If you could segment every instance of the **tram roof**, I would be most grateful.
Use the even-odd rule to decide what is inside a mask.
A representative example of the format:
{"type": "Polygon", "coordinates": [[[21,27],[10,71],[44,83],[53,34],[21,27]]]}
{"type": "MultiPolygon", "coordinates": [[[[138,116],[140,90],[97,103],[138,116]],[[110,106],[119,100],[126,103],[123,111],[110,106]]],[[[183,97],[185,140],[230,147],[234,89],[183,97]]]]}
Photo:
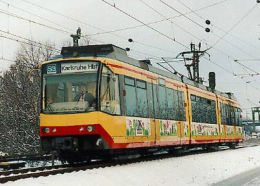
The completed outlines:
{"type": "MultiPolygon", "coordinates": [[[[200,83],[195,82],[191,80],[184,76],[182,78],[176,74],[168,72],[152,66],[149,60],[137,60],[128,56],[127,53],[126,49],[121,48],[112,44],[104,44],[100,45],[92,45],[73,47],[63,47],[61,51],[61,56],[59,56],[63,58],[78,57],[101,57],[113,59],[141,68],[148,71],[153,72],[166,77],[179,81],[184,83],[201,89],[207,91],[212,92],[210,88],[200,83]]],[[[236,100],[236,99],[233,94],[234,93],[224,93],[216,90],[215,89],[213,93],[225,97],[229,99],[236,100]]]]}

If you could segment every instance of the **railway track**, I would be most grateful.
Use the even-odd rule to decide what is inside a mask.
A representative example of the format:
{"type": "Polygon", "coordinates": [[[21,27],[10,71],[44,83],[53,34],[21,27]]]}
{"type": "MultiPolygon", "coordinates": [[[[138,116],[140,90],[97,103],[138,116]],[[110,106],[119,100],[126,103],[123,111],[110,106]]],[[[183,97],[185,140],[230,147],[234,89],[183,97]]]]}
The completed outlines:
{"type": "MultiPolygon", "coordinates": [[[[44,167],[31,168],[14,170],[4,171],[0,172],[0,183],[5,183],[9,181],[15,181],[21,179],[31,178],[35,178],[43,176],[47,176],[52,175],[68,173],[97,168],[101,168],[119,165],[123,165],[141,162],[176,157],[191,155],[207,153],[229,150],[233,150],[235,149],[226,148],[219,148],[215,150],[204,150],[201,148],[193,148],[195,149],[188,150],[176,151],[176,153],[168,153],[164,152],[158,153],[155,155],[142,156],[138,158],[130,159],[120,159],[108,161],[97,161],[91,162],[87,164],[79,164],[75,166],[63,165],[59,165],[44,167]]],[[[236,149],[256,146],[258,145],[248,145],[246,146],[238,146],[236,149]]]]}
{"type": "Polygon", "coordinates": [[[21,160],[26,161],[36,161],[43,160],[48,161],[46,160],[51,160],[52,157],[51,154],[36,154],[34,155],[21,156],[9,157],[0,157],[0,162],[13,161],[21,160]]]}
{"type": "MultiPolygon", "coordinates": [[[[114,166],[119,165],[123,165],[141,162],[150,161],[161,159],[165,159],[175,157],[176,157],[199,154],[216,152],[219,151],[231,150],[235,150],[235,149],[231,149],[227,147],[222,148],[224,147],[213,150],[204,150],[201,148],[195,148],[193,149],[176,151],[175,153],[171,153],[164,151],[160,153],[155,154],[146,156],[142,156],[138,158],[130,159],[119,159],[108,161],[94,161],[87,164],[78,164],[74,166],[64,165],[60,165],[41,167],[30,168],[4,171],[0,172],[0,183],[5,183],[9,181],[14,181],[22,179],[31,178],[35,178],[43,176],[47,176],[52,175],[68,173],[97,168],[101,168],[114,166]]],[[[236,149],[257,146],[259,145],[253,144],[255,145],[250,144],[251,145],[244,145],[236,147],[236,149]]]]}

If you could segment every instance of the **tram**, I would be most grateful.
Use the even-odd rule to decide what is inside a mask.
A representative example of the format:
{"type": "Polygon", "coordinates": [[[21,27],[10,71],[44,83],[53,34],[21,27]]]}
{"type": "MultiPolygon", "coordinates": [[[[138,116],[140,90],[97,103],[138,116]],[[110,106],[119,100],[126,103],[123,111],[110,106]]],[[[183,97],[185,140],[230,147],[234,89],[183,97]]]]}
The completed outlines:
{"type": "Polygon", "coordinates": [[[204,85],[154,67],[148,60],[136,60],[127,56],[126,50],[109,43],[108,45],[93,45],[73,47],[63,47],[60,57],[40,64],[41,76],[41,98],[40,131],[41,144],[44,151],[57,151],[60,157],[66,160],[76,160],[92,155],[101,155],[142,150],[143,152],[165,148],[173,150],[177,148],[199,146],[207,147],[226,144],[232,146],[242,141],[241,109],[233,94],[220,92],[204,85]]]}

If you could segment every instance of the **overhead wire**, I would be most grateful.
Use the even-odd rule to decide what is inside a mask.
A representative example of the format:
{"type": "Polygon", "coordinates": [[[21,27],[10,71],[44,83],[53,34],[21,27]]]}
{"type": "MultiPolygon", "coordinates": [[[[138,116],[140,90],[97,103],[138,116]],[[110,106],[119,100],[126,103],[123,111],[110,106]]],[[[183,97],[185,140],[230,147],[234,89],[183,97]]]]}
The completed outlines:
{"type": "MultiPolygon", "coordinates": [[[[89,35],[91,36],[104,34],[108,34],[110,33],[123,31],[127,30],[134,29],[141,27],[142,27],[146,26],[142,24],[139,25],[126,27],[125,28],[121,28],[112,30],[110,30],[103,32],[96,33],[89,35]]],[[[180,14],[172,17],[165,18],[157,21],[148,22],[145,24],[150,25],[160,23],[166,21],[171,20],[175,18],[183,16],[180,14]]],[[[204,10],[208,8],[212,7],[230,0],[222,0],[217,2],[216,2],[212,4],[205,6],[195,10],[193,11],[199,11],[204,10]]],[[[182,13],[186,15],[193,13],[190,11],[188,12],[182,13]]]]}
{"type": "Polygon", "coordinates": [[[259,61],[260,63],[260,58],[258,59],[236,59],[236,61],[248,61],[246,62],[255,61],[259,61]]]}
{"type": "MultiPolygon", "coordinates": [[[[81,21],[69,16],[67,16],[63,14],[56,11],[54,11],[45,7],[39,5],[26,0],[20,0],[22,1],[32,5],[40,8],[51,12],[56,14],[67,18],[68,19],[70,19],[77,22],[90,26],[96,29],[102,30],[104,30],[100,28],[93,25],[91,25],[81,21]]],[[[164,51],[166,51],[165,49],[164,49],[150,45],[143,43],[144,42],[135,41],[135,43],[152,48],[164,51]]],[[[218,2],[217,2],[201,8],[197,10],[197,11],[208,8],[214,6],[215,6],[226,1],[229,1],[227,0],[223,0],[218,2]]],[[[188,12],[189,13],[195,12],[193,11],[195,10],[188,12]]],[[[118,37],[121,37],[117,35],[115,35],[118,37]]],[[[101,43],[102,42],[96,41],[97,42],[101,43]]],[[[196,37],[195,35],[192,36],[196,37]]],[[[127,39],[125,38],[123,38],[123,39],[127,39]]],[[[173,52],[171,51],[169,51],[169,52],[173,52]]],[[[92,35],[87,35],[90,36],[92,35]]],[[[177,15],[176,17],[178,17],[177,15]]],[[[122,40],[122,36],[121,38],[122,40]]],[[[166,19],[167,21],[167,18],[166,19]]],[[[168,52],[168,49],[167,51],[168,52]]]]}
{"type": "MultiPolygon", "coordinates": [[[[164,17],[164,15],[158,11],[156,10],[152,7],[146,3],[142,0],[139,0],[146,5],[146,6],[150,8],[154,11],[160,15],[164,17]]],[[[223,70],[229,73],[233,73],[232,74],[234,73],[226,69],[220,65],[209,60],[209,62],[213,63],[214,64],[223,70]]],[[[187,32],[185,33],[189,33],[188,34],[190,33],[183,28],[181,29],[187,32]]],[[[196,36],[194,37],[197,38],[198,40],[202,40],[196,36]]],[[[193,36],[193,34],[191,34],[189,35],[193,36]]],[[[172,20],[171,22],[173,22],[172,20]]]]}
{"type": "MultiPolygon", "coordinates": [[[[36,24],[53,30],[68,34],[71,34],[71,31],[68,31],[64,29],[60,29],[56,27],[51,26],[46,24],[40,23],[36,21],[20,16],[19,15],[7,12],[1,9],[0,8],[0,13],[6,14],[6,15],[14,17],[18,19],[25,20],[23,21],[28,21],[30,23],[36,24]]],[[[89,38],[87,39],[94,41],[98,43],[104,43],[106,42],[97,39],[89,38]]],[[[15,35],[17,36],[15,37],[20,37],[21,39],[25,39],[24,37],[20,36],[15,35]]],[[[146,45],[140,42],[136,41],[137,42],[142,45],[146,45]]],[[[155,48],[160,49],[159,47],[154,47],[150,45],[150,46],[151,47],[155,48]]],[[[44,18],[40,16],[36,16],[42,19],[44,19],[44,18]]],[[[30,13],[32,12],[27,11],[26,12],[31,14],[34,15],[34,14],[30,13]]],[[[30,42],[36,42],[34,41],[30,40],[30,42]]],[[[20,8],[20,10],[21,10],[23,11],[24,10],[20,8]]],[[[57,24],[55,23],[52,21],[53,24],[57,24]]],[[[0,1],[4,2],[5,1],[0,0],[0,1]]],[[[12,39],[10,38],[6,37],[8,38],[6,39],[12,39]]],[[[4,33],[8,34],[7,32],[4,33]]],[[[13,34],[9,33],[10,34],[12,35],[13,34]]],[[[87,37],[85,36],[84,36],[82,37],[87,37]]],[[[149,45],[147,45],[145,46],[149,46],[149,45]]],[[[13,4],[12,6],[14,7],[13,4]]],[[[63,15],[62,13],[61,15],[63,15]]],[[[2,32],[4,32],[3,30],[2,32]]],[[[29,40],[28,38],[27,40],[29,40]]],[[[161,50],[163,50],[162,48],[161,50]]]]}
{"type": "MultiPolygon", "coordinates": [[[[245,18],[255,9],[256,5],[253,6],[253,7],[248,10],[250,11],[247,11],[247,12],[238,22],[234,24],[228,32],[225,32],[225,34],[229,34],[230,30],[231,31],[245,18]]],[[[196,15],[202,19],[204,20],[206,19],[201,16],[196,12],[195,12],[189,7],[185,4],[179,0],[177,1],[181,3],[181,4],[187,8],[196,15]]],[[[179,12],[181,11],[179,11],[175,8],[174,8],[168,4],[161,0],[160,0],[161,2],[169,7],[174,10],[179,12]]],[[[214,46],[216,43],[214,44],[206,50],[212,49],[210,48],[214,48],[216,50],[220,51],[222,53],[226,53],[221,50],[214,47],[214,46]]],[[[227,41],[225,42],[227,42],[236,48],[237,48],[241,51],[248,55],[251,55],[246,52],[245,52],[231,43],[227,41]]],[[[221,36],[219,36],[215,34],[219,38],[218,42],[222,39],[223,39],[225,35],[220,37],[221,36]]],[[[252,68],[249,67],[244,66],[246,65],[241,65],[241,63],[237,63],[239,64],[245,68],[250,69],[252,68]]],[[[190,20],[193,20],[189,18],[190,17],[184,16],[190,20]]],[[[225,54],[228,56],[230,56],[230,54],[225,54]]],[[[257,74],[258,74],[258,72],[254,72],[257,74]]],[[[231,58],[235,59],[234,57],[231,58]]],[[[194,20],[193,22],[195,22],[194,20]]]]}
{"type": "MultiPolygon", "coordinates": [[[[242,42],[248,44],[246,45],[250,46],[254,48],[258,48],[251,43],[245,41],[235,35],[234,35],[229,32],[229,33],[224,29],[214,24],[210,23],[211,26],[216,28],[221,31],[228,34],[229,35],[237,39],[242,42]]],[[[182,1],[181,0],[177,0],[179,3],[188,9],[194,14],[198,17],[205,21],[207,20],[202,16],[195,10],[192,9],[188,6],[182,1]]]]}
{"type": "Polygon", "coordinates": [[[131,15],[123,10],[106,1],[107,0],[101,0],[105,3],[114,8],[120,12],[124,14],[138,22],[144,25],[150,29],[156,32],[166,38],[174,42],[179,44],[184,47],[187,48],[187,46],[178,41],[174,38],[171,37],[166,34],[165,34],[149,25],[148,25],[144,22],[131,15]]]}
{"type": "Polygon", "coordinates": [[[31,43],[33,43],[44,46],[49,47],[57,51],[60,51],[60,49],[55,48],[55,47],[44,44],[40,42],[35,41],[24,37],[16,34],[14,34],[10,32],[5,31],[0,29],[0,32],[5,34],[13,36],[27,41],[31,43]]]}
{"type": "MultiPolygon", "coordinates": [[[[198,17],[204,21],[206,21],[206,19],[198,13],[192,9],[183,2],[181,0],[177,0],[180,4],[188,9],[198,17]]],[[[248,55],[252,55],[248,53],[236,45],[235,45],[231,42],[230,42],[227,40],[223,38],[221,39],[226,42],[235,48],[236,48],[242,52],[248,55]]],[[[225,31],[225,30],[210,23],[211,25],[212,26],[225,33],[228,35],[231,35],[230,32],[225,31]]],[[[212,34],[219,38],[220,38],[222,37],[217,34],[213,32],[212,33],[212,34]]],[[[240,40],[239,37],[238,39],[240,40]]]]}
{"type": "MultiPolygon", "coordinates": [[[[24,18],[20,16],[17,16],[17,15],[5,12],[4,11],[0,9],[0,12],[6,14],[11,15],[9,16],[13,16],[17,18],[31,22],[35,24],[39,24],[39,25],[53,29],[64,32],[68,33],[70,32],[63,30],[55,28],[57,27],[53,27],[43,24],[39,23],[35,21],[33,21],[29,19],[24,18]]],[[[175,39],[170,37],[165,34],[162,35],[166,36],[169,40],[170,39],[176,42],[176,40],[175,39]]],[[[133,17],[132,18],[145,25],[145,23],[144,23],[141,21],[140,21],[132,16],[133,17]]],[[[181,43],[178,43],[185,47],[187,48],[186,46],[181,43]]],[[[105,2],[111,6],[111,4],[103,0],[105,2]]],[[[179,12],[182,16],[184,14],[180,12],[179,12]]],[[[66,15],[60,14],[61,16],[65,16],[66,15]]],[[[30,1],[22,0],[23,1],[29,2],[30,1]]],[[[70,18],[76,21],[79,21],[77,20],[76,20],[72,18],[70,18]]],[[[158,32],[161,34],[163,34],[160,31],[158,32]]],[[[57,12],[53,11],[53,12],[57,14],[57,12]]],[[[155,30],[154,29],[154,28],[151,27],[151,29],[155,30]]],[[[125,11],[124,14],[127,14],[125,11]]],[[[128,16],[131,16],[131,15],[128,14],[128,16]]],[[[51,11],[50,9],[47,10],[51,11]]],[[[98,42],[102,43],[101,41],[98,42]]],[[[43,8],[42,5],[41,8],[43,8]]],[[[217,66],[221,67],[218,65],[217,65],[217,66]]],[[[222,2],[224,2],[223,0],[222,2]]]]}
{"type": "Polygon", "coordinates": [[[226,36],[240,24],[248,15],[250,15],[257,6],[257,4],[256,4],[250,8],[246,13],[246,14],[243,15],[231,28],[216,41],[209,49],[215,46],[216,45],[226,36]]]}
{"type": "MultiPolygon", "coordinates": [[[[10,16],[14,17],[15,18],[23,20],[23,21],[27,21],[27,22],[35,24],[40,26],[45,27],[49,29],[50,29],[61,32],[65,34],[71,34],[72,32],[62,29],[52,26],[46,24],[40,23],[31,19],[26,18],[13,13],[11,13],[7,12],[2,9],[0,9],[0,13],[10,16]]],[[[88,38],[90,40],[101,43],[101,41],[100,40],[88,38]]],[[[83,36],[81,37],[85,37],[87,36],[83,36]]]]}
{"type": "MultiPolygon", "coordinates": [[[[223,2],[223,1],[222,0],[222,2],[223,2]]],[[[174,38],[173,37],[173,39],[174,39],[174,38]]]]}
{"type": "Polygon", "coordinates": [[[233,61],[236,63],[237,63],[247,69],[251,71],[252,72],[253,72],[258,75],[260,75],[260,73],[253,69],[235,60],[233,61]]]}
{"type": "MultiPolygon", "coordinates": [[[[255,73],[252,75],[259,75],[259,72],[258,72],[251,68],[245,65],[240,63],[236,60],[235,59],[236,58],[232,57],[234,60],[234,62],[235,62],[247,70],[249,70],[255,73]]],[[[235,28],[233,27],[236,26],[247,16],[248,16],[249,13],[251,13],[256,6],[255,5],[252,9],[251,7],[249,11],[247,11],[247,12],[236,24],[231,27],[231,28],[235,28]]],[[[185,4],[179,0],[178,1],[178,2],[190,10],[194,12],[193,13],[202,19],[205,20],[205,18],[200,15],[196,12],[195,12],[189,7],[185,4]]],[[[227,42],[244,53],[250,56],[252,55],[250,54],[249,54],[235,45],[234,45],[228,41],[223,39],[223,36],[222,39],[226,42],[227,42]]],[[[213,26],[220,30],[224,32],[224,33],[228,35],[229,33],[230,35],[230,31],[228,32],[223,29],[219,29],[217,26],[213,26]]],[[[224,54],[226,53],[221,50],[214,47],[211,47],[214,49],[219,51],[224,54]]],[[[229,58],[230,54],[226,54],[229,58]]],[[[238,75],[234,73],[234,76],[236,76],[238,75]]]]}
{"type": "Polygon", "coordinates": [[[10,37],[2,35],[0,35],[0,38],[4,38],[10,40],[20,43],[28,45],[31,45],[36,47],[40,47],[43,46],[35,43],[33,43],[24,41],[10,37]]]}
{"type": "MultiPolygon", "coordinates": [[[[193,13],[199,17],[200,18],[204,20],[206,19],[204,18],[185,4],[179,0],[178,1],[178,2],[187,8],[193,13]]],[[[179,13],[183,13],[181,12],[177,9],[165,2],[166,1],[160,0],[160,2],[161,2],[168,7],[175,11],[179,13]]],[[[218,37],[220,39],[214,44],[213,45],[213,46],[208,48],[207,50],[209,50],[215,46],[219,41],[224,40],[224,37],[222,36],[217,35],[216,33],[211,33],[214,35],[218,37]]],[[[247,55],[251,55],[249,54],[242,49],[230,42],[226,40],[225,41],[234,47],[238,49],[244,53],[246,53],[247,55]]],[[[204,26],[203,26],[187,16],[183,16],[186,18],[191,21],[195,24],[199,26],[200,27],[204,28],[204,26]]],[[[230,32],[224,32],[227,34],[230,32]]],[[[249,12],[251,10],[250,8],[249,12]]],[[[235,24],[234,26],[236,26],[235,24]]]]}
{"type": "Polygon", "coordinates": [[[40,5],[27,0],[19,0],[22,1],[28,4],[32,5],[36,7],[39,7],[40,9],[48,11],[53,13],[54,14],[61,16],[73,21],[86,25],[93,28],[97,29],[101,30],[99,29],[102,29],[94,25],[90,24],[87,23],[80,20],[76,19],[71,16],[68,16],[64,14],[53,10],[40,5]]]}
{"type": "MultiPolygon", "coordinates": [[[[143,22],[131,15],[117,7],[110,3],[104,0],[102,0],[103,2],[116,9],[122,13],[135,20],[140,23],[141,23],[151,29],[155,31],[161,35],[165,36],[166,38],[171,40],[172,41],[176,41],[176,39],[174,39],[165,34],[161,34],[161,32],[148,25],[148,26],[143,22]]],[[[209,61],[225,71],[230,73],[233,74],[232,72],[220,65],[211,61],[210,59],[209,61]]],[[[179,42],[176,42],[179,44],[183,46],[187,49],[188,47],[185,45],[179,42]]],[[[182,14],[181,11],[180,13],[182,14]]]]}
{"type": "MultiPolygon", "coordinates": [[[[182,15],[189,20],[200,27],[202,27],[204,30],[204,26],[203,26],[195,21],[191,19],[181,12],[167,3],[161,0],[159,1],[161,2],[168,7],[179,13],[181,15],[182,15]]],[[[218,64],[211,61],[212,60],[207,60],[210,62],[214,64],[222,69],[227,72],[232,73],[232,72],[226,69],[222,66],[218,64]]],[[[193,12],[192,10],[191,12],[193,12]]]]}
{"type": "Polygon", "coordinates": [[[7,12],[2,9],[0,9],[0,13],[10,16],[15,17],[15,18],[30,22],[44,27],[58,31],[68,34],[69,34],[71,33],[65,30],[61,29],[59,29],[59,28],[48,25],[34,21],[30,19],[25,18],[21,16],[19,16],[16,14],[7,12]]]}
{"type": "Polygon", "coordinates": [[[9,4],[7,5],[16,9],[29,14],[39,18],[47,21],[53,24],[55,24],[55,25],[65,29],[66,30],[71,30],[68,28],[64,27],[64,25],[59,24],[55,22],[50,19],[48,19],[45,17],[40,16],[37,14],[31,12],[22,8],[18,7],[3,0],[0,0],[0,2],[4,4],[9,4]]]}
{"type": "MultiPolygon", "coordinates": [[[[48,26],[40,23],[40,24],[37,22],[33,21],[29,19],[24,18],[20,16],[18,16],[15,14],[8,13],[3,11],[4,10],[0,10],[0,12],[6,14],[10,16],[13,16],[17,18],[25,20],[31,22],[35,24],[39,24],[39,25],[47,27],[53,29],[58,30],[56,29],[58,28],[48,26]]],[[[68,33],[68,31],[60,30],[57,31],[60,31],[68,33]]],[[[174,38],[171,38],[171,40],[174,40],[174,38]]],[[[185,45],[181,44],[181,45],[187,47],[185,45]]],[[[4,37],[10,39],[12,38],[4,37]]],[[[145,24],[143,22],[140,23],[145,24]]],[[[22,0],[25,1],[27,0],[22,0]]],[[[168,36],[167,37],[169,40],[168,36]]],[[[220,67],[219,64],[218,66],[220,67]]]]}
{"type": "MultiPolygon", "coordinates": [[[[236,24],[232,26],[230,30],[228,32],[232,31],[240,22],[242,22],[243,19],[248,16],[250,12],[254,10],[256,6],[254,4],[253,8],[250,9],[236,24]]],[[[220,65],[211,61],[209,62],[211,62],[225,71],[232,74],[233,76],[234,74],[234,73],[220,65]]],[[[177,10],[177,9],[166,3],[162,0],[159,1],[161,2],[167,6],[168,7],[183,15],[183,13],[177,10]]],[[[192,22],[200,27],[201,27],[205,28],[202,25],[196,22],[188,17],[184,15],[184,17],[185,17],[192,22]]],[[[218,42],[225,37],[225,35],[221,37],[218,42]]],[[[214,45],[209,48],[206,50],[210,50],[209,49],[214,47],[214,45]]],[[[255,73],[259,74],[258,73],[258,72],[255,71],[255,73]]],[[[250,68],[246,67],[248,68],[246,69],[252,69],[250,68]]],[[[254,88],[257,88],[255,87],[251,86],[254,88]]],[[[240,78],[242,79],[241,76],[240,78]]]]}
{"type": "Polygon", "coordinates": [[[204,29],[204,26],[190,18],[186,15],[180,11],[169,4],[162,0],[158,0],[169,8],[175,11],[181,15],[195,24],[200,27],[204,29]]]}
{"type": "MultiPolygon", "coordinates": [[[[37,7],[50,12],[57,15],[64,17],[69,20],[71,20],[78,23],[82,24],[86,26],[91,27],[97,30],[105,31],[104,29],[82,21],[74,18],[70,16],[68,16],[64,14],[50,9],[37,4],[27,0],[19,0],[22,1],[33,6],[37,7]]],[[[172,53],[172,51],[158,47],[159,46],[153,46],[146,43],[140,41],[134,40],[134,42],[140,45],[155,49],[166,52],[171,53],[172,53]]],[[[110,34],[125,41],[129,39],[129,38],[124,37],[117,34],[111,32],[110,34]]],[[[95,35],[93,34],[85,34],[87,35],[83,35],[83,37],[90,37],[95,35]]],[[[94,40],[93,38],[92,40],[94,40]]]]}
{"type": "MultiPolygon", "coordinates": [[[[138,0],[142,3],[147,7],[162,17],[165,18],[165,17],[162,13],[158,11],[150,5],[143,0],[138,0]]],[[[171,19],[167,20],[172,24],[173,24],[188,34],[198,39],[199,41],[200,39],[198,37],[185,29],[172,21],[171,19]]],[[[175,73],[181,74],[171,65],[173,64],[169,64],[168,61],[167,62],[165,58],[162,58],[164,62],[160,62],[162,63],[166,63],[175,73]]],[[[161,67],[163,66],[161,65],[160,65],[161,67]]],[[[182,73],[181,75],[183,76],[182,73]]]]}
{"type": "MultiPolygon", "coordinates": [[[[188,34],[199,40],[200,40],[198,37],[185,29],[184,28],[173,21],[171,20],[173,19],[167,19],[171,24],[173,24],[188,34]]],[[[165,16],[160,12],[158,11],[150,5],[143,0],[139,0],[140,2],[144,4],[144,5],[150,9],[155,12],[162,17],[166,19],[166,16],[165,16]]]]}
{"type": "MultiPolygon", "coordinates": [[[[11,16],[13,15],[9,14],[7,15],[11,16]]],[[[36,24],[33,22],[32,22],[32,23],[36,24]]],[[[223,0],[222,2],[224,2],[223,0]]],[[[29,22],[31,22],[30,20],[29,22]]],[[[173,37],[172,39],[174,39],[173,37]]],[[[184,44],[183,46],[185,46],[184,44]]],[[[0,11],[1,11],[1,10],[0,9],[0,11]]],[[[18,18],[18,17],[17,16],[17,18],[18,18]]],[[[27,19],[27,21],[28,21],[28,20],[27,19]]],[[[43,26],[43,25],[42,24],[42,26],[43,26]]]]}

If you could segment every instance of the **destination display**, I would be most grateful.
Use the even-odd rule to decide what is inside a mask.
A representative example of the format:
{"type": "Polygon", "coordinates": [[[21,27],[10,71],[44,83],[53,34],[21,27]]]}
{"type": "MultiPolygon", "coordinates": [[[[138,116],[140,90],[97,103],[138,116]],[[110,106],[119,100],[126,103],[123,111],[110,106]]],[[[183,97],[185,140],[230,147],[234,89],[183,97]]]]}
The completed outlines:
{"type": "Polygon", "coordinates": [[[57,73],[57,71],[56,64],[50,64],[48,65],[47,66],[47,74],[52,74],[57,73]]]}
{"type": "Polygon", "coordinates": [[[94,72],[98,70],[98,63],[96,62],[80,62],[76,63],[62,63],[61,66],[61,73],[65,73],[82,72],[94,72]]]}

